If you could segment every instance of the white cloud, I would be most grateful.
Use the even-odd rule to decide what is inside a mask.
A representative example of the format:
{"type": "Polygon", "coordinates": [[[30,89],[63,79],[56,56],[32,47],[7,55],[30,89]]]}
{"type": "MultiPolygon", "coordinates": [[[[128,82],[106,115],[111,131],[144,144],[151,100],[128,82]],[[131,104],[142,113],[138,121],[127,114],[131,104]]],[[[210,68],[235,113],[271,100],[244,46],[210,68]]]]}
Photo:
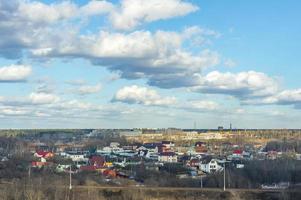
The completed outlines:
{"type": "Polygon", "coordinates": [[[20,1],[20,3],[18,7],[18,13],[22,18],[35,23],[52,23],[56,22],[60,20],[68,19],[75,16],[77,13],[77,7],[76,5],[69,2],[54,3],[50,5],[35,1],[20,1]]]}
{"type": "Polygon", "coordinates": [[[228,72],[226,73],[222,73],[217,71],[213,71],[205,76],[200,78],[199,86],[194,87],[192,90],[197,91],[204,93],[221,94],[225,94],[234,96],[241,99],[265,97],[270,96],[276,94],[279,90],[279,85],[277,80],[266,75],[266,74],[254,71],[242,72],[236,74],[228,72]]]}
{"type": "Polygon", "coordinates": [[[264,105],[269,104],[288,105],[294,105],[296,109],[297,108],[300,109],[301,107],[301,89],[295,89],[293,90],[283,90],[273,95],[260,99],[254,101],[254,100],[247,101],[244,103],[249,104],[262,104],[264,105]]]}
{"type": "Polygon", "coordinates": [[[171,106],[175,104],[176,104],[176,98],[174,97],[164,97],[160,96],[156,90],[154,90],[144,87],[140,87],[136,85],[131,85],[133,86],[126,86],[117,91],[113,100],[114,101],[118,101],[128,103],[134,103],[146,105],[163,106],[171,106]]]}
{"type": "Polygon", "coordinates": [[[201,110],[214,110],[218,109],[219,105],[215,102],[211,101],[204,101],[206,100],[199,101],[193,100],[195,101],[189,101],[185,107],[190,109],[201,110]]]}
{"type": "Polygon", "coordinates": [[[111,3],[110,2],[101,0],[102,1],[97,0],[94,0],[90,1],[85,5],[80,8],[80,11],[81,15],[87,16],[94,15],[99,15],[109,13],[113,11],[114,9],[114,5],[111,3]]]}
{"type": "Polygon", "coordinates": [[[59,97],[53,94],[45,93],[31,93],[29,96],[29,98],[32,104],[49,104],[54,103],[59,101],[60,99],[59,97]]]}
{"type": "Polygon", "coordinates": [[[63,101],[59,104],[58,104],[52,106],[60,109],[67,110],[71,111],[74,110],[82,112],[83,111],[100,110],[101,108],[101,106],[98,106],[87,102],[83,102],[76,100],[72,100],[68,101],[63,101]]]}
{"type": "Polygon", "coordinates": [[[94,85],[83,85],[79,87],[76,91],[76,93],[81,94],[79,95],[84,95],[97,93],[102,89],[102,85],[101,84],[98,84],[94,85]]]}
{"type": "Polygon", "coordinates": [[[121,78],[130,79],[146,79],[150,85],[165,88],[195,86],[195,80],[190,80],[186,77],[192,77],[206,67],[215,66],[219,63],[219,54],[208,49],[203,49],[198,52],[193,52],[186,48],[187,43],[197,44],[207,40],[207,37],[219,37],[217,32],[195,26],[185,28],[182,32],[162,31],[151,32],[146,30],[130,32],[102,31],[94,34],[83,34],[82,30],[85,23],[78,23],[84,18],[93,15],[111,15],[112,13],[125,15],[125,21],[132,17],[137,24],[184,15],[199,9],[187,1],[177,0],[157,1],[133,1],[121,1],[121,4],[113,4],[107,1],[91,1],[81,6],[69,1],[49,4],[35,1],[23,1],[13,0],[10,4],[0,0],[0,7],[5,11],[0,17],[0,55],[7,58],[20,58],[26,53],[36,59],[65,58],[69,59],[76,58],[83,58],[89,60],[95,65],[99,65],[119,74],[121,78]],[[136,7],[139,13],[127,12],[136,7]]]}
{"type": "MultiPolygon", "coordinates": [[[[43,56],[48,57],[79,57],[89,59],[93,64],[107,67],[110,71],[118,72],[122,78],[130,79],[147,78],[150,85],[154,85],[160,87],[180,87],[187,86],[179,84],[175,86],[174,82],[166,84],[166,81],[182,80],[178,77],[186,77],[193,76],[194,73],[200,73],[203,68],[217,65],[219,62],[219,55],[211,50],[205,49],[195,54],[183,49],[183,43],[187,42],[186,34],[182,33],[163,31],[158,31],[154,33],[147,31],[136,31],[129,33],[113,33],[102,31],[98,35],[82,36],[78,37],[71,33],[66,32],[60,42],[52,42],[50,49],[54,49],[43,56]]],[[[186,84],[193,84],[193,81],[188,80],[186,84]]]]}
{"type": "Polygon", "coordinates": [[[10,65],[8,66],[0,67],[0,82],[12,82],[25,81],[30,75],[32,71],[32,70],[30,66],[20,65],[10,65]]]}
{"type": "Polygon", "coordinates": [[[7,116],[21,116],[31,113],[28,110],[20,108],[8,107],[6,107],[0,106],[0,115],[7,116]]]}
{"type": "Polygon", "coordinates": [[[282,104],[286,104],[299,103],[301,104],[301,89],[296,89],[294,90],[285,90],[281,92],[277,95],[274,97],[278,103],[282,104]]]}
{"type": "Polygon", "coordinates": [[[49,43],[56,42],[60,37],[63,28],[67,30],[76,29],[80,26],[80,22],[93,15],[101,15],[107,13],[113,5],[111,3],[104,1],[91,1],[81,7],[78,5],[69,1],[65,1],[47,4],[37,1],[12,0],[8,1],[4,0],[0,0],[0,8],[1,12],[0,19],[0,55],[6,58],[14,59],[22,57],[25,52],[23,50],[30,50],[34,55],[41,56],[48,54],[48,52],[53,50],[48,45],[49,43]],[[76,28],[74,28],[74,22],[77,22],[76,28]]]}
{"type": "Polygon", "coordinates": [[[144,23],[147,23],[159,20],[169,19],[174,17],[183,16],[196,11],[198,7],[186,1],[180,0],[153,0],[149,1],[141,0],[122,0],[120,8],[115,10],[111,13],[110,17],[113,27],[123,30],[129,30],[134,28],[144,23]]]}

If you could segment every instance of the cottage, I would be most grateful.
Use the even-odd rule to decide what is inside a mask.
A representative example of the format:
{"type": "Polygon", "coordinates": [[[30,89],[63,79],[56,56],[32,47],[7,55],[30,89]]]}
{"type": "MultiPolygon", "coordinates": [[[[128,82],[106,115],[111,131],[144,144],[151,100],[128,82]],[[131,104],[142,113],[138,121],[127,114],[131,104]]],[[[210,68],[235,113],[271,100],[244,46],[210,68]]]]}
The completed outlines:
{"type": "Polygon", "coordinates": [[[69,158],[74,162],[80,161],[84,161],[87,160],[86,155],[85,153],[79,152],[73,152],[69,151],[71,152],[66,152],[66,157],[69,158]]]}
{"type": "Polygon", "coordinates": [[[34,155],[35,157],[42,158],[46,158],[44,159],[49,158],[50,158],[54,156],[54,154],[52,152],[48,151],[39,150],[35,152],[34,155]]]}
{"type": "Polygon", "coordinates": [[[85,171],[102,171],[107,168],[106,161],[105,163],[105,158],[101,156],[92,156],[89,160],[88,165],[86,166],[80,166],[80,170],[85,171]]]}
{"type": "Polygon", "coordinates": [[[203,142],[199,142],[201,141],[195,143],[195,152],[199,154],[206,153],[207,153],[207,151],[206,144],[203,142]]]}
{"type": "Polygon", "coordinates": [[[177,155],[173,152],[163,152],[159,154],[158,159],[159,163],[160,162],[176,163],[178,160],[177,155]]]}
{"type": "Polygon", "coordinates": [[[200,170],[206,173],[213,173],[218,172],[223,170],[223,168],[219,163],[217,159],[207,159],[205,160],[201,163],[199,165],[200,170]]]}

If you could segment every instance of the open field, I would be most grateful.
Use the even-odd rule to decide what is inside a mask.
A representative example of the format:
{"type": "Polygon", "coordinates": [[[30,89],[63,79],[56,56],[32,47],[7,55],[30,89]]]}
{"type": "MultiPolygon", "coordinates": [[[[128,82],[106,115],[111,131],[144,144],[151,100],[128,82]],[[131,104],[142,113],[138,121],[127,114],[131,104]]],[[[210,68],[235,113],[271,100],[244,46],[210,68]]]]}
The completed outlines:
{"type": "Polygon", "coordinates": [[[286,200],[301,199],[301,190],[271,190],[249,189],[228,189],[224,192],[219,188],[187,188],[165,187],[139,187],[93,186],[74,186],[71,191],[67,186],[60,185],[40,186],[27,186],[15,184],[0,184],[0,199],[13,199],[36,200],[40,199],[65,200],[79,200],[83,199],[88,200],[88,199],[99,200],[121,200],[126,199],[139,200],[143,199],[150,200],[161,200],[186,199],[184,200],[209,199],[242,200],[257,199],[282,199],[286,200]]]}

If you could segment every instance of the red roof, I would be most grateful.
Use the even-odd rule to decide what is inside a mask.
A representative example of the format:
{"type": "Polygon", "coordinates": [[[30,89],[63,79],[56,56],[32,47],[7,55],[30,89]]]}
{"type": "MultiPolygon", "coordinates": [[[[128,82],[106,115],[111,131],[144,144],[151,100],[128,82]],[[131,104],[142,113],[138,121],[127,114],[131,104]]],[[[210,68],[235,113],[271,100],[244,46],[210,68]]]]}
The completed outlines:
{"type": "Polygon", "coordinates": [[[103,171],[103,175],[107,176],[116,177],[117,175],[116,171],[115,170],[107,169],[103,171]]]}
{"type": "Polygon", "coordinates": [[[242,150],[236,149],[238,150],[234,150],[233,153],[234,154],[242,154],[242,150]]]}
{"type": "Polygon", "coordinates": [[[95,168],[97,167],[93,166],[89,165],[91,166],[82,166],[81,165],[80,170],[85,171],[94,171],[97,169],[95,168]]]}
{"type": "Polygon", "coordinates": [[[92,165],[96,167],[96,168],[100,168],[104,166],[105,164],[105,158],[101,156],[92,156],[89,161],[90,161],[90,165],[92,165]]]}
{"type": "Polygon", "coordinates": [[[40,157],[46,157],[50,155],[48,154],[52,154],[52,152],[40,150],[36,151],[36,154],[40,157]]]}

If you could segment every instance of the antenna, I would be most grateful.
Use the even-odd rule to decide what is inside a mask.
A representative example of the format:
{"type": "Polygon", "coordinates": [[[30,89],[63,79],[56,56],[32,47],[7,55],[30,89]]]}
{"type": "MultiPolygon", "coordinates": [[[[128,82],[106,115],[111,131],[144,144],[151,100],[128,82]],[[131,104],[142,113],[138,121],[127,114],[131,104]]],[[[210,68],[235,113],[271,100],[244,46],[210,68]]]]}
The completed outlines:
{"type": "Polygon", "coordinates": [[[196,121],[195,120],[194,123],[194,131],[197,127],[196,121]]]}

